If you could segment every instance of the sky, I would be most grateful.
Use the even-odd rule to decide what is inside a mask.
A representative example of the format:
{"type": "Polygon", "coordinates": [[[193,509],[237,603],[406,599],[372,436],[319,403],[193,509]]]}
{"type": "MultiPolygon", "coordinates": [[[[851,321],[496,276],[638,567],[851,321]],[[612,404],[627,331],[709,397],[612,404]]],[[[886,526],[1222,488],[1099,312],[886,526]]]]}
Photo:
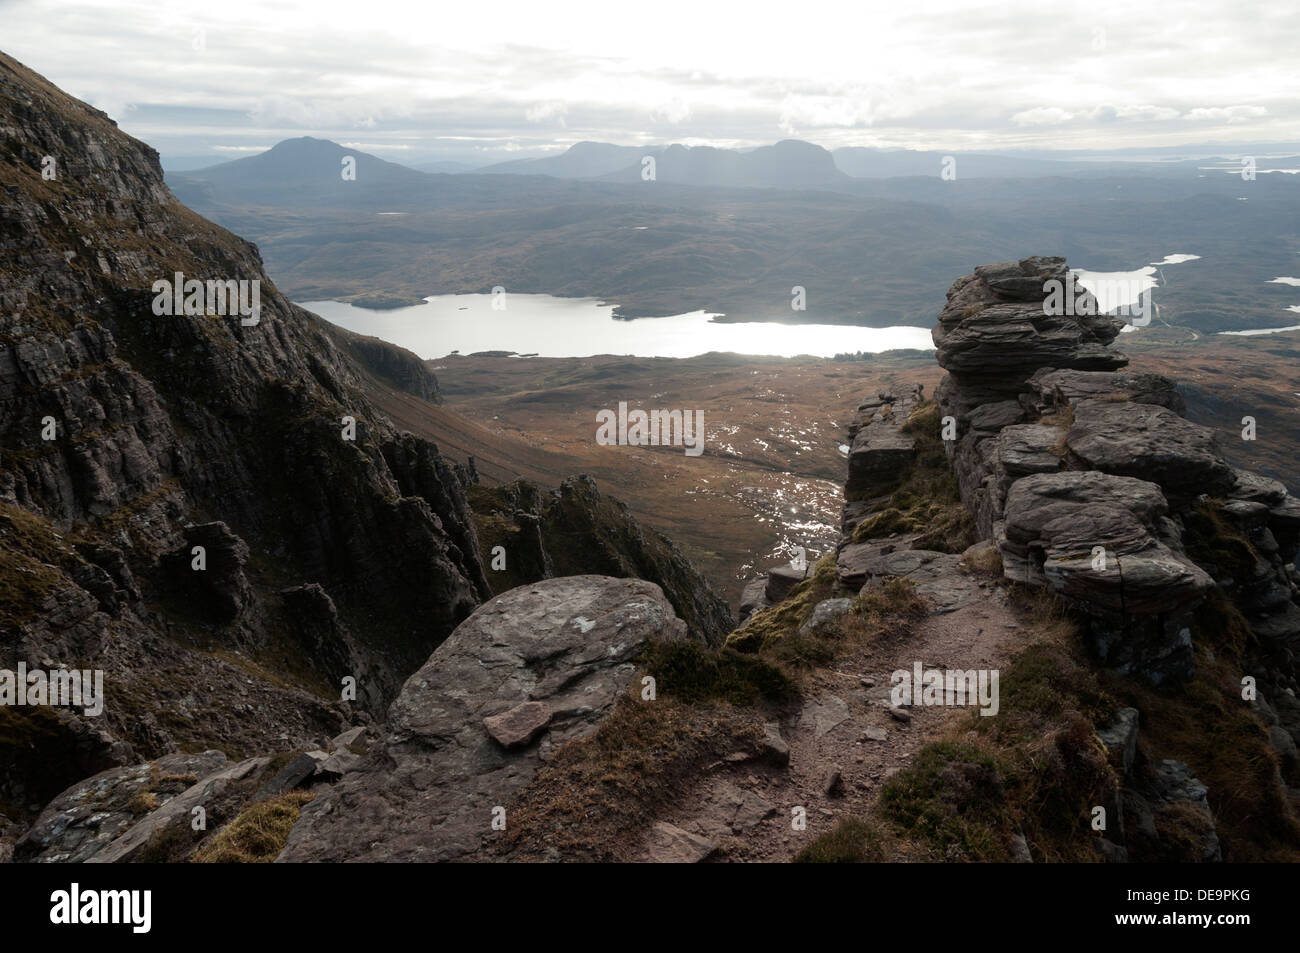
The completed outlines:
{"type": "Polygon", "coordinates": [[[582,139],[638,145],[678,142],[744,148],[795,137],[824,145],[969,151],[1084,150],[1300,141],[1300,20],[1289,1],[1222,0],[975,3],[801,0],[796,4],[656,0],[439,2],[428,0],[0,0],[0,49],[113,117],[123,129],[170,156],[251,155],[291,136],[316,135],[402,163],[447,159],[476,164],[559,151],[582,139]]]}

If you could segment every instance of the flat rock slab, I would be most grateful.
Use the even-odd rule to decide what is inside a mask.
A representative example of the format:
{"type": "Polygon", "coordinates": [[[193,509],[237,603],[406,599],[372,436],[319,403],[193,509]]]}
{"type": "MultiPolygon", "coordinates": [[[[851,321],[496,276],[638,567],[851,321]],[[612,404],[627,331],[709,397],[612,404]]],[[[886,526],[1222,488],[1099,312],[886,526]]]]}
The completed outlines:
{"type": "Polygon", "coordinates": [[[823,693],[816,698],[807,702],[801,711],[798,727],[802,730],[812,730],[817,738],[821,738],[847,720],[850,716],[848,704],[842,699],[828,693],[823,693]]]}
{"type": "Polygon", "coordinates": [[[716,843],[708,839],[681,829],[665,822],[657,822],[653,826],[647,841],[645,861],[653,863],[697,863],[704,860],[717,849],[716,843]]]}
{"type": "Polygon", "coordinates": [[[229,766],[209,775],[147,815],[119,837],[86,859],[86,863],[118,863],[131,860],[150,840],[154,835],[175,822],[188,824],[194,807],[205,805],[222,792],[229,784],[255,775],[270,763],[270,757],[257,757],[229,766]]]}
{"type": "Polygon", "coordinates": [[[979,581],[963,567],[961,556],[927,550],[899,549],[886,552],[890,545],[873,542],[846,546],[837,558],[837,579],[844,588],[855,591],[880,585],[890,578],[906,578],[915,583],[917,594],[926,600],[934,615],[950,612],[983,599],[979,581]]]}
{"type": "Polygon", "coordinates": [[[539,732],[549,724],[552,713],[548,705],[540,702],[526,702],[505,712],[484,719],[484,726],[488,732],[498,743],[508,748],[527,744],[533,740],[539,732]]]}
{"type": "Polygon", "coordinates": [[[699,826],[707,832],[721,836],[744,833],[777,813],[776,808],[764,798],[729,781],[725,781],[716,789],[698,820],[699,826]]]}
{"type": "Polygon", "coordinates": [[[517,588],[488,601],[463,622],[406,683],[389,710],[383,742],[372,747],[360,765],[305,807],[278,861],[446,861],[460,859],[479,850],[492,835],[494,808],[507,806],[561,743],[591,734],[635,676],[637,658],[650,641],[687,639],[687,630],[658,586],[644,581],[597,576],[553,578],[517,588]],[[551,715],[530,744],[505,749],[487,725],[510,725],[517,737],[541,717],[528,703],[540,703],[551,715]]]}
{"type": "Polygon", "coordinates": [[[1172,380],[1157,374],[1125,371],[1086,371],[1044,368],[1033,375],[1028,382],[1029,389],[1038,395],[1044,409],[1065,406],[1084,399],[1124,400],[1163,406],[1180,415],[1185,411],[1185,403],[1172,380]]]}

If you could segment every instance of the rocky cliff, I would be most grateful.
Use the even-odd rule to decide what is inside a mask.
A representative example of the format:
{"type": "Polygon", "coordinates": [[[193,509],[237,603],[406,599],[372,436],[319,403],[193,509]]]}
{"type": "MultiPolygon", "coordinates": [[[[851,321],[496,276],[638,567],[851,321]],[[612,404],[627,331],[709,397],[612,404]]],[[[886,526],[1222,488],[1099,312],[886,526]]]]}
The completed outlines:
{"type": "MultiPolygon", "coordinates": [[[[108,702],[79,765],[53,765],[42,779],[7,770],[3,800],[17,811],[51,796],[77,773],[186,746],[264,748],[338,729],[358,710],[379,714],[408,674],[486,595],[460,471],[427,444],[399,434],[368,404],[357,385],[358,369],[311,317],[282,298],[264,272],[255,247],[191,213],[166,190],[155,150],[121,133],[107,117],[57,90],[10,58],[0,58],[0,405],[0,545],[4,550],[3,664],[104,669],[108,702]],[[155,284],[178,273],[198,281],[259,283],[259,314],[217,313],[206,302],[191,313],[157,314],[155,284]],[[357,680],[356,705],[336,700],[347,677],[357,680]],[[202,547],[206,568],[194,569],[195,547],[202,547]]],[[[11,708],[8,755],[19,761],[40,716],[11,708]]],[[[69,722],[42,730],[80,739],[82,727],[69,722]]]]}

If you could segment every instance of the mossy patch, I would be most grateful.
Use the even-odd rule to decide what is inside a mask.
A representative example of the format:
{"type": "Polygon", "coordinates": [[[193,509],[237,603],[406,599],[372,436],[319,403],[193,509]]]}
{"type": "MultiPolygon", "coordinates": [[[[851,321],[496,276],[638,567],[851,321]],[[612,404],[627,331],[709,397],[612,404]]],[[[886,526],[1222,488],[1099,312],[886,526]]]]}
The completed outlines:
{"type": "Polygon", "coordinates": [[[793,863],[853,863],[882,862],[891,859],[885,845],[887,832],[881,823],[857,817],[846,817],[840,819],[831,830],[820,835],[795,855],[793,863]]]}
{"type": "Polygon", "coordinates": [[[193,855],[192,863],[272,863],[282,850],[303,806],[313,800],[315,795],[309,792],[292,791],[255,804],[245,810],[233,821],[219,831],[193,855]]]}
{"type": "Polygon", "coordinates": [[[1198,501],[1192,511],[1184,516],[1184,547],[1186,552],[1196,563],[1209,571],[1219,580],[1229,576],[1237,585],[1254,577],[1258,560],[1254,547],[1224,516],[1221,510],[1222,500],[1198,501]]]}
{"type": "Polygon", "coordinates": [[[727,637],[726,645],[739,651],[755,653],[783,638],[794,634],[810,617],[817,603],[830,597],[835,577],[835,554],[831,552],[822,557],[815,566],[811,575],[795,585],[779,604],[756,611],[746,622],[727,637]]]}
{"type": "Polygon", "coordinates": [[[996,762],[989,752],[968,742],[942,741],[925,746],[914,757],[911,765],[885,783],[880,796],[880,810],[904,834],[931,845],[944,860],[1004,861],[1009,859],[1008,847],[1013,825],[996,762]]]}
{"type": "Polygon", "coordinates": [[[779,702],[796,694],[794,683],[780,668],[762,659],[726,648],[715,651],[691,641],[654,642],[642,657],[647,672],[655,678],[657,691],[686,702],[720,699],[739,705],[752,704],[761,700],[779,702]]]}

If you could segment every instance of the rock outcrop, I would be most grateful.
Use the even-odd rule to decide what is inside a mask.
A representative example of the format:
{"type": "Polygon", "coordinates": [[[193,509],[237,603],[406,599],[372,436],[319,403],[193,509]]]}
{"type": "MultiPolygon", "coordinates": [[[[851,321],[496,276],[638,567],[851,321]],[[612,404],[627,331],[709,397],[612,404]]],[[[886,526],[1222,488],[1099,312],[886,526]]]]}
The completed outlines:
{"type": "MultiPolygon", "coordinates": [[[[899,419],[897,394],[881,394],[862,405],[850,431],[853,447],[835,576],[835,594],[851,595],[892,578],[910,579],[935,613],[985,598],[984,583],[962,571],[971,565],[998,569],[1006,579],[1055,593],[1068,605],[1098,663],[1134,679],[1170,689],[1195,676],[1199,645],[1223,638],[1259,693],[1253,704],[1265,728],[1239,727],[1244,745],[1276,751],[1280,774],[1270,782],[1280,793],[1300,780],[1300,703],[1300,586],[1295,564],[1300,547],[1300,505],[1280,482],[1229,465],[1213,431],[1184,418],[1185,402],[1173,380],[1125,369],[1126,357],[1109,348],[1121,325],[1111,317],[1094,315],[1087,293],[1075,302],[1079,314],[1051,314],[1050,281],[1069,282],[1064,259],[1037,259],[981,267],[954,283],[934,334],[939,362],[949,371],[936,391],[937,413],[924,424],[937,432],[978,543],[959,556],[938,553],[922,543],[916,522],[893,508],[912,493],[925,442],[923,432],[899,419]],[[1252,631],[1225,631],[1239,624],[1233,605],[1252,631]]],[[[1219,860],[1221,852],[1205,788],[1179,760],[1145,760],[1137,751],[1137,712],[1127,709],[1102,737],[1114,751],[1122,798],[1107,807],[1121,823],[1102,844],[1108,858],[1219,860]]],[[[1214,652],[1204,648],[1198,655],[1214,665],[1214,652]]]]}
{"type": "Polygon", "coordinates": [[[599,576],[555,578],[515,589],[485,603],[436,650],[423,668],[410,677],[389,710],[384,738],[348,776],[305,808],[279,859],[283,861],[450,861],[473,854],[494,835],[494,820],[509,825],[503,808],[560,744],[590,734],[627,689],[635,672],[635,661],[651,641],[688,639],[687,628],[658,587],[647,582],[599,576]]]}
{"type": "Polygon", "coordinates": [[[962,497],[975,515],[977,535],[996,540],[1006,577],[1057,592],[1082,612],[1096,652],[1110,666],[1157,681],[1189,677],[1192,665],[1191,618],[1216,583],[1228,589],[1257,633],[1275,652],[1294,653],[1300,630],[1300,597],[1295,584],[1294,502],[1279,483],[1232,468],[1211,430],[1183,418],[1184,403],[1174,383],[1158,375],[1122,370],[1128,359],[1108,347],[1120,331],[1119,319],[1097,314],[1086,293],[1062,310],[1049,282],[1068,284],[1064,258],[1037,258],[980,267],[953,285],[934,332],[938,361],[949,371],[937,392],[943,420],[953,426],[946,445],[962,497]]]}

